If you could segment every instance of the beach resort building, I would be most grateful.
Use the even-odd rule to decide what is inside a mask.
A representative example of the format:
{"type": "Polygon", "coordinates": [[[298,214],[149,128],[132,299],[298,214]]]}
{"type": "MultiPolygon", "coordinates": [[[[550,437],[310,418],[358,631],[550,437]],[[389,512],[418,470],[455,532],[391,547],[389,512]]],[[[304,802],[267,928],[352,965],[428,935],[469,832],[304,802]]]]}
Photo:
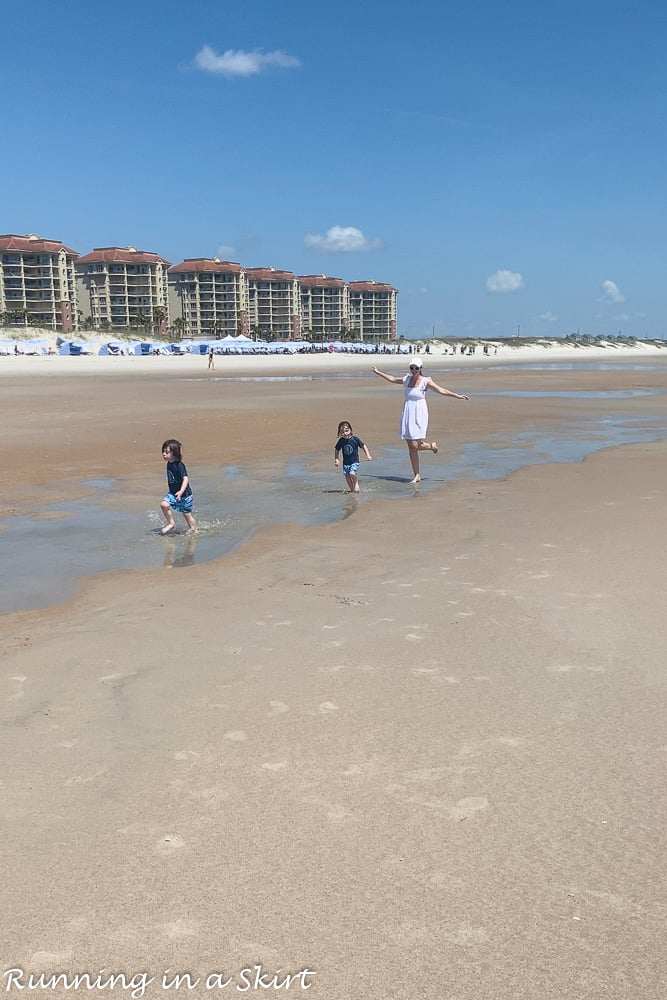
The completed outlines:
{"type": "Polygon", "coordinates": [[[301,332],[299,309],[298,284],[296,276],[291,272],[279,270],[274,267],[265,268],[246,268],[246,274],[248,285],[248,308],[250,329],[260,336],[271,334],[280,339],[299,339],[301,332]]]}
{"type": "Polygon", "coordinates": [[[300,306],[301,334],[305,339],[337,340],[345,333],[349,326],[348,305],[348,288],[343,280],[322,275],[298,276],[300,306]]]}
{"type": "Polygon", "coordinates": [[[357,281],[348,283],[349,311],[349,330],[363,340],[378,337],[392,340],[396,338],[397,326],[397,290],[390,285],[373,281],[357,281]]]}
{"type": "Polygon", "coordinates": [[[169,321],[168,284],[167,274],[170,262],[154,253],[138,250],[133,247],[123,248],[97,248],[77,260],[75,268],[79,302],[84,315],[90,315],[93,327],[153,329],[156,334],[166,333],[169,321]]]}
{"type": "Polygon", "coordinates": [[[190,258],[170,268],[168,274],[171,324],[186,337],[211,336],[219,337],[249,334],[248,301],[248,283],[245,271],[240,264],[214,258],[190,258]]]}
{"type": "Polygon", "coordinates": [[[0,325],[47,328],[65,334],[78,329],[136,330],[160,336],[199,337],[253,336],[268,339],[331,341],[344,338],[395,341],[397,334],[397,289],[377,281],[347,281],[325,275],[297,275],[274,267],[250,268],[214,257],[189,258],[172,267],[169,261],[156,253],[129,247],[99,247],[81,257],[61,242],[35,236],[0,235],[0,325]]]}
{"type": "Polygon", "coordinates": [[[171,324],[174,332],[184,337],[218,337],[242,335],[287,340],[337,340],[346,335],[354,335],[357,339],[396,340],[397,290],[388,284],[372,281],[346,283],[343,279],[320,275],[297,275],[274,267],[251,268],[215,258],[189,258],[169,269],[168,276],[171,324]]]}
{"type": "Polygon", "coordinates": [[[0,323],[10,326],[36,326],[66,333],[78,328],[77,300],[74,264],[78,254],[58,241],[43,239],[35,234],[25,236],[9,235],[0,236],[0,323]]]}

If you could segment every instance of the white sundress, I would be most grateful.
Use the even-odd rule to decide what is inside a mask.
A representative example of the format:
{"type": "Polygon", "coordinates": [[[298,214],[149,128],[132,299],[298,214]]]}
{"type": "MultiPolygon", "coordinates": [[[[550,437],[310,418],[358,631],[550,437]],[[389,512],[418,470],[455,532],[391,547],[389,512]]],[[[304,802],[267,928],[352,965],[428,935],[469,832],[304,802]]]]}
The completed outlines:
{"type": "Polygon", "coordinates": [[[410,375],[406,375],[403,379],[405,397],[400,426],[400,439],[421,441],[426,439],[429,415],[425,395],[431,378],[423,376],[418,386],[409,387],[410,375]]]}

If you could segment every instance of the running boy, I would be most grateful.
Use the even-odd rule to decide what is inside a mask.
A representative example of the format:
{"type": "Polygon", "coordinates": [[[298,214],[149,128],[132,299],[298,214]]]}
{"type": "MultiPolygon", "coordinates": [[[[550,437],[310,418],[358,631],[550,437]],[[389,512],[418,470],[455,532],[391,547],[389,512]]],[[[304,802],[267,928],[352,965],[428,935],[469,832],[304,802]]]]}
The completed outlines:
{"type": "Polygon", "coordinates": [[[359,455],[359,448],[363,449],[367,459],[372,461],[372,456],[367,447],[353,432],[351,424],[343,420],[338,426],[338,440],[335,447],[334,461],[337,468],[340,463],[338,455],[342,451],[343,457],[343,472],[350,492],[356,493],[360,492],[358,481],[359,455]]]}
{"type": "Polygon", "coordinates": [[[169,439],[162,444],[162,457],[167,463],[167,468],[168,493],[161,502],[160,507],[167,524],[162,528],[161,533],[165,535],[175,530],[175,523],[172,511],[176,511],[182,513],[190,531],[196,531],[197,527],[196,522],[192,514],[193,504],[193,494],[190,485],[186,467],[182,461],[182,446],[180,442],[174,439],[169,439]]]}

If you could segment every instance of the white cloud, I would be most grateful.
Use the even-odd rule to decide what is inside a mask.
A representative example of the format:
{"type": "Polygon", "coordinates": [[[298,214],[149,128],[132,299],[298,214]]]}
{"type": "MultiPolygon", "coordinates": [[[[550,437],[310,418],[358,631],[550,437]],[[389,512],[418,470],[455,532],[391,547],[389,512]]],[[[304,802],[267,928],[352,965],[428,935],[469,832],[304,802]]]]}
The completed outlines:
{"type": "Polygon", "coordinates": [[[557,321],[558,317],[550,311],[545,312],[539,315],[539,319],[545,322],[553,323],[557,321]]]}
{"type": "Polygon", "coordinates": [[[524,286],[524,280],[522,274],[506,270],[500,269],[486,279],[486,287],[489,292],[496,293],[502,293],[514,291],[524,286]]]}
{"type": "Polygon", "coordinates": [[[631,317],[626,313],[621,313],[613,316],[614,321],[625,322],[629,321],[631,317]]]}
{"type": "Polygon", "coordinates": [[[226,77],[246,77],[259,74],[268,69],[275,68],[291,68],[300,67],[301,63],[299,59],[279,50],[265,53],[260,50],[250,52],[229,49],[219,56],[209,45],[204,45],[196,55],[194,62],[195,67],[206,72],[222,75],[226,77]]]}
{"type": "Polygon", "coordinates": [[[236,247],[229,245],[220,245],[217,249],[217,256],[221,258],[221,259],[232,260],[237,251],[236,247]]]}
{"type": "Polygon", "coordinates": [[[378,239],[368,239],[361,230],[355,227],[332,226],[325,235],[309,234],[305,236],[304,243],[308,247],[330,253],[367,252],[382,249],[382,242],[378,239]]]}
{"type": "Polygon", "coordinates": [[[607,279],[601,283],[601,288],[603,293],[599,301],[610,303],[620,303],[625,301],[625,297],[620,290],[614,281],[607,279]]]}
{"type": "Polygon", "coordinates": [[[423,287],[419,289],[421,295],[429,294],[428,293],[428,288],[424,287],[423,287]]]}

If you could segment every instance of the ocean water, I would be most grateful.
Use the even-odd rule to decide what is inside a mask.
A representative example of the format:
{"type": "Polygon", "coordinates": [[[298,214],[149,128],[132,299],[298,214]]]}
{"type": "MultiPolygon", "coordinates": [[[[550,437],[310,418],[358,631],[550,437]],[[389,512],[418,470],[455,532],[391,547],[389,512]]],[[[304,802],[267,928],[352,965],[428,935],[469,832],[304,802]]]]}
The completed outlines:
{"type": "MultiPolygon", "coordinates": [[[[437,456],[422,454],[422,482],[417,488],[409,484],[409,466],[405,446],[397,442],[374,445],[374,461],[360,465],[360,496],[348,495],[340,470],[321,471],[321,453],[300,455],[278,465],[275,460],[198,471],[195,476],[198,535],[187,535],[182,517],[176,514],[178,532],[164,538],[159,532],[162,522],[157,508],[161,496],[156,495],[154,509],[137,508],[130,502],[110,505],[109,501],[123,495],[123,484],[110,478],[81,480],[81,499],[41,506],[26,516],[13,516],[0,523],[4,576],[13,583],[0,594],[0,613],[52,605],[70,597],[77,581],[90,573],[138,567],[160,567],[183,570],[189,566],[223,557],[263,527],[281,523],[314,526],[343,520],[376,498],[416,503],[429,491],[460,479],[497,479],[529,464],[579,461],[596,450],[611,446],[667,438],[667,413],[656,417],[609,415],[572,421],[547,430],[526,429],[512,435],[491,433],[482,441],[466,442],[455,455],[444,448],[437,456]]],[[[487,395],[618,399],[653,394],[654,390],[633,390],[626,392],[572,393],[500,392],[487,395]]]]}

